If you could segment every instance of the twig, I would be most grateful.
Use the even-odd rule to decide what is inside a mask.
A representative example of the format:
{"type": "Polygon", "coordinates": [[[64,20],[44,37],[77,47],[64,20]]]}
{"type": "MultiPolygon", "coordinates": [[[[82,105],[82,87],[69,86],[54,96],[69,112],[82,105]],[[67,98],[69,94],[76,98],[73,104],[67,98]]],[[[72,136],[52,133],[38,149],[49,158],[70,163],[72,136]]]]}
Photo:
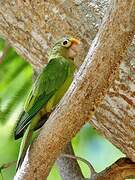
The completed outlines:
{"type": "Polygon", "coordinates": [[[10,167],[16,163],[16,161],[12,161],[14,162],[7,163],[0,166],[0,172],[2,180],[4,180],[4,178],[2,172],[3,169],[6,169],[10,167]]]}
{"type": "Polygon", "coordinates": [[[74,180],[72,179],[79,180],[84,180],[84,176],[83,175],[80,167],[77,161],[74,157],[75,157],[71,142],[67,144],[63,152],[57,160],[56,162],[60,172],[60,177],[61,175],[62,180],[74,180]],[[66,158],[68,157],[64,156],[64,154],[68,155],[67,154],[72,156],[74,158],[70,159],[72,158],[66,158]]]}
{"type": "Polygon", "coordinates": [[[67,154],[61,154],[61,156],[73,159],[79,160],[86,164],[89,168],[90,172],[91,175],[90,174],[90,178],[92,176],[96,176],[94,175],[97,174],[95,170],[91,164],[90,162],[85,159],[81,157],[67,154]]]}
{"type": "Polygon", "coordinates": [[[10,47],[9,43],[7,42],[5,42],[5,46],[3,50],[2,54],[0,58],[0,65],[2,63],[10,47]]]}

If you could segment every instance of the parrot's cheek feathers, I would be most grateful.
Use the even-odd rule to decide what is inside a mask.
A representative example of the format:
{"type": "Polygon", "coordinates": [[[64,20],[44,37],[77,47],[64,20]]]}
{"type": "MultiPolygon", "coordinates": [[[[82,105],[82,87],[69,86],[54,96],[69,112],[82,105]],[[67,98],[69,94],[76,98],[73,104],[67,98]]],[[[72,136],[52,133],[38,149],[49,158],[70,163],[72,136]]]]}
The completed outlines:
{"type": "Polygon", "coordinates": [[[70,48],[69,51],[69,55],[68,53],[69,57],[70,58],[74,58],[77,54],[78,53],[70,48]]]}
{"type": "Polygon", "coordinates": [[[76,44],[72,44],[72,45],[69,49],[69,50],[68,54],[70,58],[74,58],[77,54],[79,50],[79,46],[76,44]]]}

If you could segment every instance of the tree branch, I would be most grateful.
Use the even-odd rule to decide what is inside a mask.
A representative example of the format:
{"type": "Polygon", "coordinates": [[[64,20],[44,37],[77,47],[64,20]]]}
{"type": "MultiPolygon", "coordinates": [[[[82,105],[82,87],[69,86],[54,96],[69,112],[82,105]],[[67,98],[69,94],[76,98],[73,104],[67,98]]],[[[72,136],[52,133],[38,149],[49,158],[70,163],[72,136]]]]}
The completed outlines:
{"type": "Polygon", "coordinates": [[[25,158],[24,166],[21,168],[19,176],[20,179],[43,179],[48,176],[50,169],[54,162],[56,158],[60,153],[63,149],[67,142],[77,133],[84,123],[88,121],[99,104],[103,98],[115,77],[114,72],[118,70],[118,65],[122,59],[127,48],[131,42],[135,29],[134,21],[135,15],[135,2],[131,0],[127,2],[121,0],[117,1],[113,1],[109,12],[104,19],[103,23],[98,33],[86,58],[68,92],[54,112],[52,114],[47,122],[41,131],[41,132],[37,139],[34,143],[28,155],[28,162],[25,158]]]}
{"type": "Polygon", "coordinates": [[[92,177],[91,176],[91,180],[123,180],[127,178],[135,178],[135,163],[130,160],[131,159],[126,158],[122,158],[120,159],[108,168],[103,171],[100,173],[98,173],[92,177]]]}
{"type": "Polygon", "coordinates": [[[65,148],[63,152],[60,156],[57,161],[56,161],[60,171],[60,173],[62,180],[71,180],[75,179],[76,180],[83,180],[84,178],[82,172],[81,174],[81,170],[78,164],[76,159],[74,159],[67,157],[63,156],[63,153],[70,155],[73,155],[74,157],[74,153],[71,143],[68,143],[65,148]]]}

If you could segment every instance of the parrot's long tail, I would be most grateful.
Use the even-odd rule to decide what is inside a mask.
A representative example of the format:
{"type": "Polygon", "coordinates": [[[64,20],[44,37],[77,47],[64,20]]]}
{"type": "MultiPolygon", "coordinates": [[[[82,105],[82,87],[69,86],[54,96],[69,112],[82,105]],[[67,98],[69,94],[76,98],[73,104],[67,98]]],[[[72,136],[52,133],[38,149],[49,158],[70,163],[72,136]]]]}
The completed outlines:
{"type": "Polygon", "coordinates": [[[28,148],[31,143],[32,137],[34,131],[37,130],[43,126],[43,125],[47,120],[50,114],[51,113],[48,113],[44,115],[41,119],[40,121],[37,117],[33,118],[31,123],[27,128],[25,132],[24,133],[23,131],[21,135],[23,136],[20,148],[18,159],[16,167],[16,169],[17,171],[19,167],[20,168],[22,163],[24,159],[28,148]]]}
{"type": "Polygon", "coordinates": [[[23,161],[26,154],[28,148],[30,144],[33,132],[30,128],[30,125],[29,125],[25,132],[21,142],[19,153],[17,162],[16,167],[16,172],[21,166],[23,161]]]}
{"type": "Polygon", "coordinates": [[[38,125],[39,119],[36,117],[34,117],[31,122],[28,126],[25,132],[24,133],[21,143],[19,154],[17,163],[16,168],[17,171],[19,167],[20,168],[26,154],[28,148],[31,143],[32,137],[34,131],[34,127],[36,127],[37,123],[38,125]]]}

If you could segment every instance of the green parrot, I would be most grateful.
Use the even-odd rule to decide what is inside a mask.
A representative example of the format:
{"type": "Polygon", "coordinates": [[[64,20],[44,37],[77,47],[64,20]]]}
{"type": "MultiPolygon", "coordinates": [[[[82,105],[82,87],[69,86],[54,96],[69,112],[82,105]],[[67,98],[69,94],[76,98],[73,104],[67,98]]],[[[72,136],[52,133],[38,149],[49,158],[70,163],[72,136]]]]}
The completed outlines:
{"type": "Polygon", "coordinates": [[[42,126],[45,122],[47,120],[48,116],[56,106],[63,96],[68,89],[73,79],[75,70],[76,70],[76,66],[74,62],[74,59],[77,54],[78,50],[78,46],[80,43],[80,41],[72,37],[64,37],[55,43],[49,54],[49,60],[48,64],[44,67],[41,73],[40,73],[32,87],[32,88],[27,98],[24,106],[24,110],[21,114],[18,122],[15,128],[15,132],[14,133],[15,139],[18,139],[23,136],[23,137],[20,148],[17,165],[17,170],[21,165],[24,159],[26,153],[31,141],[34,130],[36,130],[42,126]],[[42,116],[43,118],[40,117],[42,116]]]}

